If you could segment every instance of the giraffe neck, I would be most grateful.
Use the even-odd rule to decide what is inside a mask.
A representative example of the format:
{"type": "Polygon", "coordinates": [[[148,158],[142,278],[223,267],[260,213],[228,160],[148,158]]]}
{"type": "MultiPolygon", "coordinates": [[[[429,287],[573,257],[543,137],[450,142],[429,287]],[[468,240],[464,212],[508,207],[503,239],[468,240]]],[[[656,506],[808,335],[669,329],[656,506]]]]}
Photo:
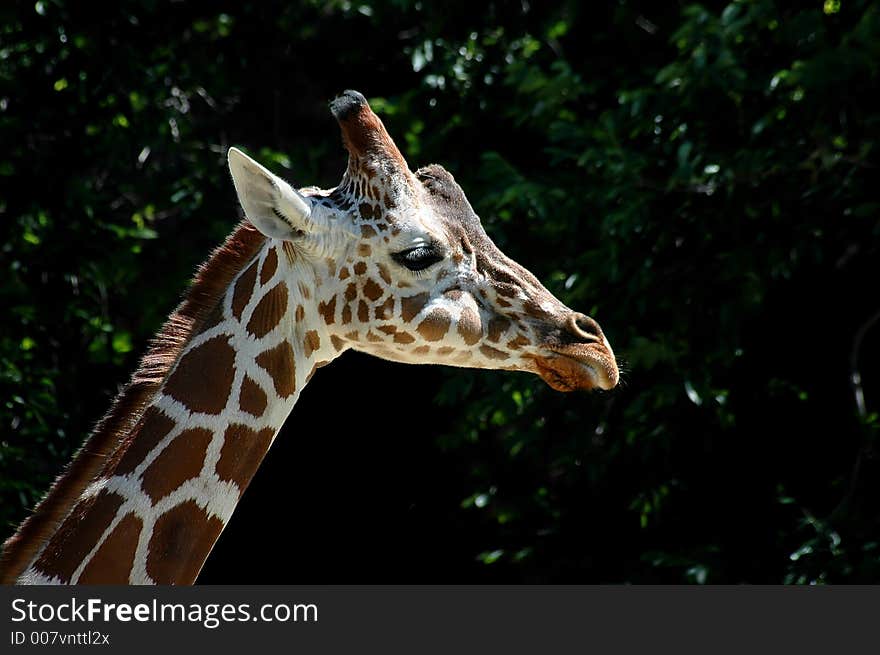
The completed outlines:
{"type": "Polygon", "coordinates": [[[269,240],[232,280],[199,330],[188,339],[136,425],[107,459],[102,472],[88,486],[57,531],[21,577],[20,582],[47,583],[78,583],[185,584],[193,582],[251,479],[315,369],[337,356],[315,295],[315,270],[278,241],[269,240]]]}

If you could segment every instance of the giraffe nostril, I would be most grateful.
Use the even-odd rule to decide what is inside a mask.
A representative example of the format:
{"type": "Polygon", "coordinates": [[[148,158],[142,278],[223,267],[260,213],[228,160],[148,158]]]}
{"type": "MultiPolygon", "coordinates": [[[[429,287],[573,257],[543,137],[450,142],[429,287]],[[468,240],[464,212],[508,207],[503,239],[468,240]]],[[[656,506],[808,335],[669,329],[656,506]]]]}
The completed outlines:
{"type": "Polygon", "coordinates": [[[583,314],[574,312],[570,315],[568,321],[568,325],[569,331],[583,341],[597,341],[601,342],[603,338],[601,329],[595,320],[583,314]]]}

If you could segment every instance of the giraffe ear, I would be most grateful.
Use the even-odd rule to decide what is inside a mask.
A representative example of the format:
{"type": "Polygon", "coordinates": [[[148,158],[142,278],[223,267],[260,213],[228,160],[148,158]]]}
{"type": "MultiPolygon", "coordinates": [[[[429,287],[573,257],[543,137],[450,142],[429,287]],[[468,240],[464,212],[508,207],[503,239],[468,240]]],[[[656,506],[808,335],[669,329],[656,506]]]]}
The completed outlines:
{"type": "Polygon", "coordinates": [[[295,240],[302,237],[310,228],[311,202],[290,186],[287,182],[273,174],[264,167],[233,146],[228,153],[228,163],[238,198],[246,216],[255,227],[268,237],[286,240],[295,240]]]}

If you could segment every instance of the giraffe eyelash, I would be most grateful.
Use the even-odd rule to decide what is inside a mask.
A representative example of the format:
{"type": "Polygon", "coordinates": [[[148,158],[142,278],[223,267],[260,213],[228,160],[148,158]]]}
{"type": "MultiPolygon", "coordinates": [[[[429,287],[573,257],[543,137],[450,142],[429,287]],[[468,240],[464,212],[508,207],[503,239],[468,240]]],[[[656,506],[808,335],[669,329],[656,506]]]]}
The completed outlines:
{"type": "Polygon", "coordinates": [[[406,269],[418,277],[418,274],[431,268],[445,258],[443,252],[436,246],[432,244],[424,244],[391,255],[392,259],[398,264],[406,269]]]}

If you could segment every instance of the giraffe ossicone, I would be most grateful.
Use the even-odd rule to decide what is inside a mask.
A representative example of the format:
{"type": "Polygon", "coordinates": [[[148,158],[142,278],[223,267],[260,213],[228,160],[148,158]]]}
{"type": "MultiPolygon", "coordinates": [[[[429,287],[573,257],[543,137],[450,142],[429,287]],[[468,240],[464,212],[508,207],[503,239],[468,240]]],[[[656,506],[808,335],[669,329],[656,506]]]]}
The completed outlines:
{"type": "Polygon", "coordinates": [[[229,170],[246,219],[199,270],[186,299],[166,323],[137,372],[65,473],[5,546],[0,566],[0,581],[30,583],[192,584],[302,390],[315,371],[350,348],[399,362],[532,372],[556,390],[610,389],[618,383],[618,369],[610,345],[596,321],[565,306],[524,268],[504,255],[490,240],[454,177],[438,164],[412,171],[362,94],[348,90],[330,104],[349,156],[342,182],[333,189],[304,188],[299,191],[236,148],[229,149],[229,170]]]}

